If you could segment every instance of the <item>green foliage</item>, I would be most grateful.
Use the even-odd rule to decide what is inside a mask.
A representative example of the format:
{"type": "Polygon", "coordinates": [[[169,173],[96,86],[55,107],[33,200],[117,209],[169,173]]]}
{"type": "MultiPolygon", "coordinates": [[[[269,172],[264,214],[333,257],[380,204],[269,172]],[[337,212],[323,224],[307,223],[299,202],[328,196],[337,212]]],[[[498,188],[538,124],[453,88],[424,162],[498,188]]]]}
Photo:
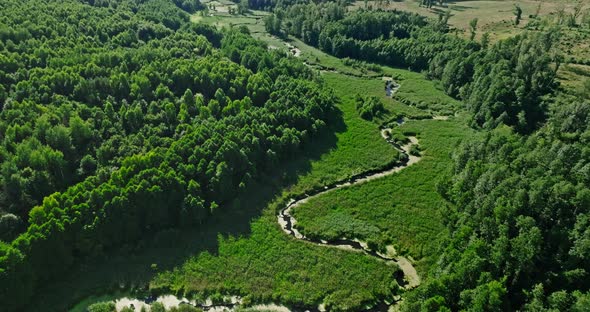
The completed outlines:
{"type": "Polygon", "coordinates": [[[474,40],[476,34],[478,21],[478,18],[474,18],[469,22],[470,30],[470,40],[474,40]]]}
{"type": "Polygon", "coordinates": [[[166,312],[165,308],[163,304],[159,302],[154,302],[150,307],[150,312],[166,312]]]}
{"type": "Polygon", "coordinates": [[[472,124],[491,129],[501,124],[513,125],[517,131],[525,133],[537,128],[538,124],[545,120],[546,108],[543,96],[551,92],[556,86],[555,77],[556,71],[551,66],[552,60],[548,53],[552,48],[556,33],[549,33],[545,34],[531,34],[514,37],[492,46],[474,68],[473,82],[466,93],[466,99],[473,117],[472,124]]]}
{"type": "Polygon", "coordinates": [[[282,19],[279,17],[274,15],[270,15],[266,17],[265,17],[264,21],[265,29],[267,32],[273,35],[280,37],[284,37],[284,34],[282,30],[282,19]]]}
{"type": "Polygon", "coordinates": [[[420,145],[415,144],[411,144],[409,150],[409,154],[415,156],[420,156],[420,152],[421,150],[419,146],[420,145]]]}
{"type": "Polygon", "coordinates": [[[370,120],[381,115],[386,111],[379,97],[374,96],[366,97],[368,96],[363,97],[357,94],[356,99],[356,109],[362,119],[370,120]]]}
{"type": "Polygon", "coordinates": [[[466,141],[455,155],[455,176],[440,188],[442,194],[456,205],[457,209],[449,215],[447,226],[452,233],[452,237],[439,260],[440,266],[448,269],[436,274],[433,281],[420,290],[412,300],[443,296],[451,309],[456,310],[478,307],[482,310],[499,310],[516,309],[523,306],[530,311],[568,311],[577,309],[589,288],[588,280],[589,234],[590,181],[589,177],[590,159],[589,141],[590,103],[562,94],[562,98],[554,104],[554,110],[549,122],[538,131],[528,136],[521,136],[506,128],[500,128],[486,134],[483,138],[466,141]],[[433,287],[437,283],[443,283],[440,287],[433,287]]]}
{"type": "Polygon", "coordinates": [[[415,70],[427,70],[430,77],[440,79],[444,90],[447,94],[464,99],[473,116],[472,126],[492,129],[501,124],[512,126],[522,133],[529,133],[545,120],[547,110],[543,96],[552,93],[556,86],[555,78],[560,59],[554,56],[553,45],[558,35],[552,30],[541,34],[525,34],[503,41],[488,49],[487,39],[483,37],[481,45],[474,41],[477,19],[471,22],[472,40],[464,40],[448,33],[447,16],[437,22],[429,21],[415,14],[397,11],[389,12],[360,10],[346,13],[337,9],[334,3],[310,4],[293,5],[275,12],[275,16],[282,19],[288,33],[337,57],[358,59],[400,67],[409,67],[415,70]]]}
{"type": "Polygon", "coordinates": [[[519,25],[522,17],[522,9],[518,4],[514,4],[513,13],[515,17],[514,23],[515,25],[519,25]]]}
{"type": "Polygon", "coordinates": [[[283,14],[284,24],[288,24],[286,31],[290,34],[299,38],[305,42],[335,56],[342,58],[346,57],[384,64],[421,70],[428,68],[429,61],[441,52],[470,53],[477,50],[477,45],[446,34],[436,23],[430,24],[425,18],[415,14],[398,11],[388,12],[359,10],[347,14],[342,7],[332,2],[318,4],[301,4],[290,6],[283,14]]]}
{"type": "Polygon", "coordinates": [[[22,226],[22,222],[17,216],[13,214],[8,213],[0,216],[0,240],[5,241],[11,241],[18,232],[22,226]]]}
{"type": "Polygon", "coordinates": [[[115,312],[116,310],[115,304],[112,302],[100,302],[90,305],[87,309],[88,312],[115,312]]]}
{"type": "Polygon", "coordinates": [[[202,309],[197,308],[189,305],[183,304],[176,307],[172,307],[172,308],[167,311],[169,312],[202,312],[202,309]]]}
{"type": "MultiPolygon", "coordinates": [[[[10,214],[3,213],[3,236],[13,238],[15,230],[27,229],[8,246],[3,246],[6,256],[0,258],[0,286],[0,297],[3,302],[10,301],[6,310],[20,310],[38,285],[59,276],[81,259],[103,255],[114,249],[141,239],[144,234],[168,228],[198,225],[241,192],[254,180],[297,153],[304,142],[323,130],[332,111],[333,95],[319,84],[305,66],[276,52],[268,52],[267,47],[239,30],[228,30],[224,33],[202,26],[190,25],[186,14],[171,3],[158,0],[137,4],[123,0],[112,3],[117,9],[71,1],[55,3],[18,3],[10,0],[1,12],[9,31],[0,34],[7,57],[7,61],[18,65],[3,67],[12,77],[1,81],[4,90],[9,90],[0,118],[2,160],[0,201],[10,214]],[[28,221],[28,227],[15,227],[11,215],[28,221]],[[39,24],[27,24],[23,14],[37,16],[39,24]],[[69,19],[95,27],[74,27],[69,19]]],[[[190,11],[197,3],[176,3],[190,11]]]]}

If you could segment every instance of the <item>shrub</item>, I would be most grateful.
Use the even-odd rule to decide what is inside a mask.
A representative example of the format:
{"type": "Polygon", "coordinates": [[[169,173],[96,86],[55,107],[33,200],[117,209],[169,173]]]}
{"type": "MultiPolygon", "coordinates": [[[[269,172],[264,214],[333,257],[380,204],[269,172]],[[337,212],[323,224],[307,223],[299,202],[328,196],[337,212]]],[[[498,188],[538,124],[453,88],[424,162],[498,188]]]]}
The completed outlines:
{"type": "Polygon", "coordinates": [[[364,97],[357,95],[356,102],[356,108],[359,114],[363,119],[367,120],[371,120],[385,112],[385,109],[380,99],[376,96],[364,97]]]}
{"type": "Polygon", "coordinates": [[[88,312],[112,312],[116,311],[115,303],[113,302],[101,302],[90,305],[87,309],[88,312]]]}

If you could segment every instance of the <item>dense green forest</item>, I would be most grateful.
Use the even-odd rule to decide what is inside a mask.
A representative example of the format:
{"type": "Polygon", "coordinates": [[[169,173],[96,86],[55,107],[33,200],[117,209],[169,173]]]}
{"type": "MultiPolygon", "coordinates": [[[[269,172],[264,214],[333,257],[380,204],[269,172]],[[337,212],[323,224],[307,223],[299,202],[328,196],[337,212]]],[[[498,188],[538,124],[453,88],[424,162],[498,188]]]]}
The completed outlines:
{"type": "Polygon", "coordinates": [[[266,46],[248,36],[245,30],[229,30],[223,33],[213,29],[187,23],[188,15],[168,1],[155,0],[139,3],[122,1],[85,3],[75,1],[57,2],[26,2],[4,1],[2,13],[2,109],[0,126],[2,134],[1,225],[3,242],[0,246],[0,297],[6,310],[18,310],[34,292],[36,285],[59,275],[80,259],[94,256],[163,228],[197,225],[247,187],[261,172],[271,170],[324,127],[332,109],[333,96],[314,81],[312,73],[301,64],[288,59],[279,53],[267,52],[266,46]],[[37,16],[38,23],[30,23],[28,16],[37,16]]]}
{"type": "MultiPolygon", "coordinates": [[[[207,7],[197,0],[176,1],[154,0],[26,1],[0,0],[0,300],[5,311],[22,311],[39,288],[91,257],[103,256],[164,229],[199,227],[221,209],[241,209],[248,204],[234,200],[252,185],[290,162],[315,138],[330,131],[337,118],[337,97],[318,74],[299,60],[252,38],[247,27],[218,28],[190,21],[189,15],[207,7]]],[[[249,8],[269,11],[264,20],[265,31],[283,39],[294,37],[335,57],[422,72],[448,95],[463,103],[467,122],[478,134],[461,142],[452,155],[452,164],[435,187],[446,202],[442,213],[445,230],[440,242],[423,284],[404,294],[401,311],[588,311],[590,296],[590,88],[575,92],[561,87],[557,76],[564,59],[558,45],[562,30],[555,28],[526,32],[492,43],[488,36],[462,38],[451,31],[446,13],[434,19],[398,10],[350,9],[350,2],[248,0],[249,8]]],[[[383,116],[403,117],[373,95],[353,94],[354,108],[362,119],[379,123],[383,116]]],[[[570,27],[590,28],[590,21],[577,22],[575,16],[570,27]]],[[[113,311],[112,304],[98,304],[95,311],[113,311]]],[[[183,270],[169,273],[184,283],[183,270]]],[[[328,307],[347,309],[335,298],[328,307]]],[[[404,98],[404,104],[414,108],[422,105],[404,98]]],[[[157,280],[167,290],[166,273],[157,280]]],[[[374,297],[387,297],[393,285],[374,297]]],[[[294,295],[288,299],[295,304],[304,300],[294,295]]]]}
{"type": "Polygon", "coordinates": [[[420,307],[435,311],[444,307],[453,310],[495,311],[522,309],[528,311],[586,311],[590,302],[588,277],[590,250],[589,210],[590,206],[590,102],[561,95],[563,98],[554,103],[550,119],[539,131],[527,136],[522,136],[505,127],[500,127],[486,134],[483,139],[466,141],[455,155],[453,174],[446,183],[440,185],[440,192],[457,207],[448,212],[446,223],[453,234],[446,245],[434,271],[434,278],[413,295],[405,311],[419,311],[420,307]]]}

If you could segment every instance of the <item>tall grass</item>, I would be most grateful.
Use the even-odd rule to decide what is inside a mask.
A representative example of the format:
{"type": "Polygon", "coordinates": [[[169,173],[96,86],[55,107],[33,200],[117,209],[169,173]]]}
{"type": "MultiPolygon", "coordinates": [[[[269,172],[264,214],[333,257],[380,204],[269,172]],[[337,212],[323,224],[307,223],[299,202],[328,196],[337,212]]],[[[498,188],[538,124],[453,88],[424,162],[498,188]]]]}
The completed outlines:
{"type": "Polygon", "coordinates": [[[445,235],[445,229],[442,222],[447,204],[436,191],[436,183],[448,170],[451,164],[450,154],[459,140],[471,133],[457,121],[422,120],[409,122],[398,128],[403,132],[415,133],[418,137],[422,156],[422,160],[396,174],[355,186],[336,190],[312,199],[293,211],[295,217],[298,221],[297,225],[304,234],[315,238],[333,239],[339,236],[355,237],[366,240],[381,246],[388,244],[396,246],[399,252],[405,252],[417,259],[422,259],[423,271],[431,256],[437,251],[440,241],[445,235]]]}

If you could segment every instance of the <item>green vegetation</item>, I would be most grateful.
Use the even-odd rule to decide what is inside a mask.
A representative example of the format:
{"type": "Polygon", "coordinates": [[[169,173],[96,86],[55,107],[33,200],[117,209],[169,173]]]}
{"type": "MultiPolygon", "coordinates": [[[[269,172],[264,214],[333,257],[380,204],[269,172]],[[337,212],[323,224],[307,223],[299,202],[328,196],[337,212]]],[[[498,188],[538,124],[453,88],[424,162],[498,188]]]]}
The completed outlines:
{"type": "Polygon", "coordinates": [[[356,108],[361,118],[368,120],[372,120],[374,117],[378,117],[384,113],[384,108],[383,104],[379,98],[375,96],[367,97],[362,97],[359,93],[356,97],[356,108]]]}
{"type": "Polygon", "coordinates": [[[588,210],[590,199],[588,172],[590,160],[588,150],[590,104],[562,95],[564,99],[557,101],[553,115],[549,122],[537,132],[529,136],[519,136],[510,129],[501,127],[489,133],[483,138],[466,142],[455,156],[455,175],[440,187],[442,195],[455,204],[456,210],[447,212],[447,225],[452,234],[440,260],[440,266],[448,269],[441,272],[409,300],[408,311],[417,311],[421,302],[437,300],[440,306],[446,306],[454,310],[475,306],[482,310],[509,309],[522,306],[529,311],[548,311],[552,309],[580,311],[588,300],[588,281],[586,277],[588,270],[588,210]]]}
{"type": "Polygon", "coordinates": [[[97,303],[93,304],[87,308],[87,312],[112,312],[116,311],[115,303],[111,302],[100,302],[102,303],[97,303]]]}
{"type": "MultiPolygon", "coordinates": [[[[188,305],[181,305],[178,307],[173,307],[167,310],[164,305],[159,302],[155,302],[149,306],[149,311],[152,312],[200,312],[204,310],[188,305]]],[[[112,302],[101,302],[90,305],[87,309],[88,312],[117,312],[115,304],[112,302]]],[[[136,309],[128,307],[126,307],[119,311],[126,312],[131,312],[136,311],[136,309]]],[[[147,312],[147,308],[143,307],[140,311],[147,312]]]]}
{"type": "MultiPolygon", "coordinates": [[[[362,92],[381,96],[384,106],[388,108],[387,113],[382,116],[385,121],[393,115],[393,107],[402,107],[412,110],[404,105],[386,99],[384,95],[382,81],[377,79],[367,79],[350,77],[335,73],[326,73],[323,77],[327,85],[332,88],[339,99],[337,106],[342,112],[343,124],[335,124],[333,129],[336,133],[334,140],[336,145],[331,147],[330,151],[321,155],[315,160],[314,151],[303,152],[315,161],[310,162],[308,172],[299,170],[297,182],[287,188],[294,194],[298,194],[330,184],[336,181],[341,181],[366,171],[382,168],[397,161],[399,157],[399,153],[381,138],[376,123],[381,121],[370,122],[362,119],[356,111],[355,94],[362,92]]],[[[318,141],[312,145],[320,147],[329,142],[329,137],[322,141],[318,141]]],[[[302,166],[297,163],[292,163],[296,168],[302,166]]]]}
{"type": "MultiPolygon", "coordinates": [[[[365,305],[371,305],[397,293],[397,284],[393,278],[397,270],[363,254],[323,247],[295,240],[287,236],[277,227],[276,214],[286,203],[290,197],[352,176],[365,171],[382,167],[388,163],[397,161],[398,152],[380,138],[377,125],[361,119],[356,112],[354,98],[350,91],[340,93],[349,87],[347,76],[332,73],[326,83],[335,89],[335,93],[343,95],[337,107],[342,110],[346,128],[337,129],[334,149],[311,162],[308,173],[304,174],[277,199],[264,210],[262,217],[251,223],[251,234],[247,237],[232,237],[220,240],[216,254],[203,253],[188,261],[178,270],[162,273],[149,286],[154,291],[170,291],[189,295],[199,293],[231,292],[244,295],[247,302],[277,302],[288,305],[315,307],[321,303],[334,310],[356,310],[365,305]],[[219,267],[229,268],[220,272],[219,267]],[[381,151],[378,156],[374,151],[381,151]]],[[[382,91],[382,81],[377,80],[370,92],[382,91]]],[[[365,88],[362,84],[355,88],[365,88]]]]}
{"type": "Polygon", "coordinates": [[[276,226],[276,210],[287,201],[282,200],[267,210],[261,218],[251,224],[252,232],[249,238],[230,238],[221,240],[217,254],[202,253],[189,261],[177,270],[161,274],[152,281],[150,288],[155,291],[169,291],[184,294],[224,292],[230,292],[243,295],[246,302],[263,302],[276,301],[283,304],[310,307],[316,307],[322,302],[332,310],[356,310],[365,305],[371,305],[382,299],[390,299],[397,289],[397,284],[393,278],[397,269],[359,253],[317,246],[291,239],[276,226]]]}
{"type": "Polygon", "coordinates": [[[453,99],[437,88],[435,82],[427,80],[424,75],[403,70],[383,67],[385,76],[393,77],[395,81],[401,84],[401,87],[391,98],[387,97],[383,89],[384,83],[380,78],[373,78],[355,77],[347,76],[336,73],[326,73],[322,75],[325,81],[334,89],[337,94],[342,94],[344,98],[349,98],[354,102],[356,94],[362,94],[366,96],[374,96],[380,98],[387,113],[379,117],[375,121],[381,123],[385,122],[390,118],[396,119],[403,116],[415,119],[419,119],[430,118],[437,115],[453,115],[458,111],[460,102],[453,99]]]}
{"type": "MultiPolygon", "coordinates": [[[[560,7],[523,0],[514,5],[492,1],[449,3],[428,0],[415,2],[414,14],[387,8],[414,5],[404,1],[325,2],[258,0],[200,2],[196,0],[28,1],[0,0],[0,297],[5,311],[63,311],[73,307],[75,311],[114,311],[113,303],[103,302],[122,294],[134,296],[169,293],[201,300],[239,294],[247,305],[274,302],[297,308],[315,308],[321,304],[331,311],[362,310],[404,296],[401,311],[584,311],[590,301],[590,209],[590,78],[588,46],[590,11],[582,2],[560,7]],[[335,241],[343,238],[364,240],[372,250],[392,252],[386,245],[411,258],[396,267],[368,255],[293,239],[277,226],[277,213],[292,199],[366,172],[378,172],[405,158],[378,133],[385,127],[384,134],[398,144],[409,144],[411,135],[420,140],[408,152],[422,159],[397,173],[320,195],[293,210],[299,228],[307,237],[335,241]],[[396,282],[415,263],[423,285],[405,294],[396,282]],[[402,86],[388,97],[382,87],[389,79],[402,86]],[[487,9],[489,16],[461,13],[487,9]],[[465,35],[456,35],[456,25],[462,25],[465,35]],[[439,18],[431,19],[415,13],[420,11],[439,18]]],[[[195,311],[186,305],[172,311],[195,311]]]]}
{"type": "Polygon", "coordinates": [[[473,116],[471,122],[473,126],[491,129],[500,124],[514,126],[520,132],[531,132],[545,119],[545,108],[538,103],[557,86],[553,78],[560,66],[560,58],[555,56],[554,45],[558,35],[555,31],[539,34],[523,34],[499,43],[488,49],[480,43],[459,38],[448,33],[448,26],[445,19],[433,22],[417,15],[404,12],[391,12],[358,10],[348,14],[336,3],[310,4],[294,5],[277,12],[275,18],[285,20],[285,32],[301,38],[305,42],[338,57],[349,57],[401,67],[410,67],[415,70],[428,70],[429,77],[439,79],[445,92],[450,95],[465,100],[473,116]],[[319,27],[309,28],[308,23],[317,23],[319,27]]]}
{"type": "MultiPolygon", "coordinates": [[[[298,220],[297,227],[307,236],[329,240],[333,240],[342,237],[354,237],[371,243],[383,249],[387,244],[393,244],[399,252],[406,253],[417,259],[432,262],[443,237],[441,233],[445,231],[442,221],[446,212],[446,202],[436,191],[436,183],[446,174],[451,162],[449,155],[457,145],[458,141],[472,133],[457,121],[422,120],[408,122],[394,130],[394,136],[404,133],[416,134],[423,151],[423,158],[417,163],[394,175],[388,176],[353,187],[339,189],[313,199],[294,210],[294,216],[298,220]]],[[[427,266],[421,266],[425,273],[427,266]]]]}
{"type": "MultiPolygon", "coordinates": [[[[62,274],[79,261],[137,241],[145,234],[167,228],[199,226],[220,207],[228,204],[264,172],[269,172],[298,151],[300,146],[322,131],[332,113],[333,96],[312,79],[312,73],[302,65],[277,53],[267,52],[266,46],[235,29],[222,34],[213,29],[189,24],[187,14],[168,2],[152,1],[138,7],[126,2],[117,7],[119,15],[108,15],[109,9],[75,2],[27,5],[44,22],[37,26],[21,27],[19,14],[32,14],[12,8],[2,10],[9,25],[3,48],[8,52],[4,60],[13,66],[3,67],[8,97],[4,104],[2,124],[8,134],[3,141],[3,199],[9,212],[23,219],[28,215],[28,228],[9,244],[0,244],[0,297],[8,310],[17,310],[27,303],[37,286],[62,274]],[[43,8],[50,5],[82,16],[90,12],[88,22],[106,23],[97,34],[93,28],[72,30],[67,22],[53,23],[55,17],[43,8]],[[45,50],[39,59],[27,59],[22,56],[39,52],[38,46],[45,50]],[[81,40],[94,35],[100,43],[81,40]],[[79,49],[90,50],[77,58],[79,49]],[[55,45],[59,53],[48,50],[55,45]],[[124,13],[134,18],[122,18],[124,13]]],[[[4,232],[14,236],[15,229],[4,232]]]]}

